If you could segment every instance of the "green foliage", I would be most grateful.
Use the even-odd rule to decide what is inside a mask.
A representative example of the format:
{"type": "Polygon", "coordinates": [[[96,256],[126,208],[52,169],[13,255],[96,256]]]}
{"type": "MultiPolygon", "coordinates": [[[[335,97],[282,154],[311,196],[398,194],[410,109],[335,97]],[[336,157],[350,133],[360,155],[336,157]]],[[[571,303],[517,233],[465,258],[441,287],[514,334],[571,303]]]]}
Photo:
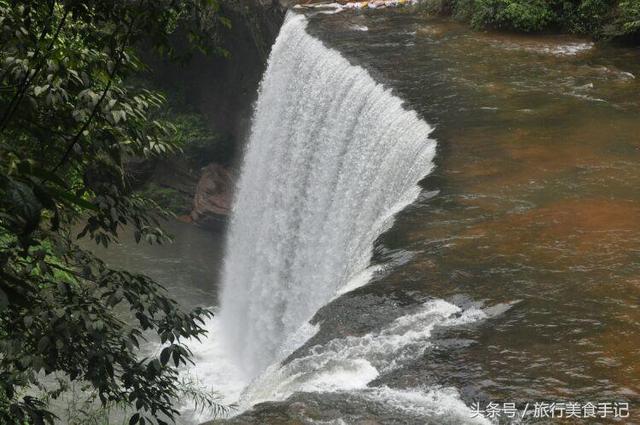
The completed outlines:
{"type": "MultiPolygon", "coordinates": [[[[65,390],[65,403],[61,403],[63,408],[59,419],[66,425],[128,425],[130,416],[135,413],[132,407],[122,402],[115,402],[104,405],[100,402],[98,395],[91,385],[74,383],[64,379],[57,379],[65,390]]],[[[215,418],[228,415],[236,407],[222,404],[219,394],[212,390],[205,387],[189,375],[177,380],[177,390],[181,400],[192,400],[194,410],[211,418],[215,418]]]]}
{"type": "Polygon", "coordinates": [[[470,22],[475,29],[500,29],[524,32],[537,32],[549,30],[560,30],[580,34],[588,34],[598,38],[621,38],[636,39],[640,38],[640,0],[462,0],[426,0],[422,7],[427,13],[453,16],[458,19],[470,22]]]}
{"type": "Polygon", "coordinates": [[[64,374],[71,382],[88,382],[102,405],[124,404],[135,410],[130,424],[163,424],[177,414],[171,403],[181,395],[177,367],[191,360],[184,340],[203,335],[202,320],[211,314],[205,309],[183,312],[159,284],[144,276],[113,269],[76,244],[76,239],[85,237],[108,247],[125,227],[133,230],[136,239],[158,244],[169,239],[158,224],[168,213],[153,201],[133,191],[123,163],[129,158],[161,158],[178,150],[175,127],[161,118],[162,94],[130,85],[131,77],[146,68],[136,56],[134,46],[144,44],[178,57],[168,41],[170,32],[188,22],[190,39],[198,49],[220,50],[203,42],[215,38],[215,27],[229,23],[219,15],[215,0],[111,0],[79,0],[24,2],[0,0],[0,225],[0,421],[4,424],[53,424],[56,418],[47,408],[47,397],[57,397],[64,387],[48,391],[45,397],[24,394],[26,388],[39,387],[43,374],[64,374]],[[157,336],[166,346],[159,357],[139,358],[138,347],[144,333],[157,336]],[[128,308],[134,321],[125,323],[113,311],[128,308]],[[69,230],[79,222],[85,223],[79,235],[69,230]]]}
{"type": "Polygon", "coordinates": [[[477,0],[475,3],[475,9],[471,21],[472,25],[477,28],[497,28],[528,32],[533,31],[540,31],[548,27],[553,21],[554,17],[548,3],[543,0],[477,0]]]}
{"type": "Polygon", "coordinates": [[[177,114],[169,114],[168,116],[174,124],[176,129],[175,144],[180,147],[187,160],[197,168],[200,168],[208,164],[213,160],[219,163],[228,165],[232,160],[234,156],[235,145],[230,137],[226,137],[209,129],[204,121],[204,116],[197,113],[179,113],[177,114]]]}
{"type": "Polygon", "coordinates": [[[175,130],[172,136],[172,142],[180,149],[179,153],[169,156],[165,159],[147,165],[158,170],[163,170],[161,175],[156,171],[150,182],[146,183],[141,190],[147,199],[153,200],[159,205],[176,215],[188,215],[193,205],[193,192],[201,169],[212,162],[230,165],[234,157],[235,145],[230,137],[226,137],[213,131],[207,126],[203,115],[192,111],[175,113],[176,106],[175,104],[162,115],[174,124],[175,130]]]}
{"type": "Polygon", "coordinates": [[[178,387],[180,392],[185,399],[191,400],[194,404],[195,410],[201,413],[205,413],[213,419],[220,417],[229,415],[229,413],[238,407],[234,404],[228,406],[223,404],[218,393],[212,389],[206,388],[193,377],[187,377],[179,379],[178,387]]]}
{"type": "Polygon", "coordinates": [[[561,4],[559,10],[558,15],[561,26],[575,33],[600,35],[603,26],[610,17],[614,6],[612,0],[584,0],[579,2],[570,2],[566,1],[561,4]]]}
{"type": "Polygon", "coordinates": [[[424,0],[419,4],[419,8],[429,14],[436,15],[444,15],[451,14],[451,9],[452,5],[450,0],[424,0]]]}
{"type": "Polygon", "coordinates": [[[475,4],[476,0],[449,0],[453,4],[449,7],[452,11],[452,14],[456,19],[469,22],[472,20],[475,12],[475,4]]]}
{"type": "Polygon", "coordinates": [[[622,0],[619,4],[615,14],[615,18],[612,24],[605,27],[605,32],[612,37],[619,37],[632,39],[640,42],[640,0],[622,0]]]}

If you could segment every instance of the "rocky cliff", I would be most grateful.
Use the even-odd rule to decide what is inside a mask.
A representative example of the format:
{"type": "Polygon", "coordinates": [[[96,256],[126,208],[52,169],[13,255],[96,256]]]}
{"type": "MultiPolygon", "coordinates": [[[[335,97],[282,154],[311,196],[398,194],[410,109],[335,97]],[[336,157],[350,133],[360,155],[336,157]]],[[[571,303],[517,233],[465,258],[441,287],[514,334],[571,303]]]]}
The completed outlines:
{"type": "MultiPolygon", "coordinates": [[[[236,147],[235,152],[239,152],[250,126],[252,107],[271,47],[278,33],[288,6],[285,0],[228,0],[221,3],[223,15],[231,20],[232,26],[221,34],[222,45],[229,53],[229,57],[197,54],[186,64],[175,63],[167,60],[149,59],[156,79],[160,82],[173,82],[167,91],[180,92],[179,96],[188,107],[200,113],[209,127],[223,138],[230,139],[236,147]]],[[[211,230],[218,230],[224,227],[225,218],[230,211],[233,183],[233,163],[240,159],[216,158],[214,154],[211,158],[198,158],[199,162],[211,164],[202,168],[193,164],[185,164],[185,158],[177,158],[157,166],[152,178],[154,184],[178,194],[183,198],[194,201],[184,208],[192,213],[181,216],[183,220],[195,223],[211,230]]]]}

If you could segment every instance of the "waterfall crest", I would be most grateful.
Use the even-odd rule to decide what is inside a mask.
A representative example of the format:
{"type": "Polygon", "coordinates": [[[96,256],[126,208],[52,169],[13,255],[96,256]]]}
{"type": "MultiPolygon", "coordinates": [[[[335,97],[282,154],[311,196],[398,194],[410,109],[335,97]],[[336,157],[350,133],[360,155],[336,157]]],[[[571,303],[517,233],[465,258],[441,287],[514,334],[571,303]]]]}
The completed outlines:
{"type": "Polygon", "coordinates": [[[427,137],[432,129],[412,111],[404,110],[401,100],[371,78],[364,68],[352,65],[337,52],[328,48],[306,32],[307,19],[290,12],[273,47],[255,108],[252,128],[237,189],[227,243],[219,317],[226,347],[231,351],[248,378],[253,378],[286,353],[284,345],[316,312],[368,266],[375,240],[390,223],[394,214],[416,198],[419,192],[417,182],[432,169],[436,143],[427,137]]]}

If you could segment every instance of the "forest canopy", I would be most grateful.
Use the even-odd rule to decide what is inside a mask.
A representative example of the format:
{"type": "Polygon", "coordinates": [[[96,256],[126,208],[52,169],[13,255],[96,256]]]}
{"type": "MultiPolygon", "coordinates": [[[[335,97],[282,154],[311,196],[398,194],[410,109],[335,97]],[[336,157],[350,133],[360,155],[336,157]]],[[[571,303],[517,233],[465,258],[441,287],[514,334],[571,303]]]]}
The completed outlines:
{"type": "Polygon", "coordinates": [[[184,339],[204,335],[203,320],[211,313],[203,308],[185,312],[166,293],[162,286],[145,276],[111,268],[77,243],[81,237],[105,246],[117,241],[122,231],[132,231],[137,242],[160,243],[169,239],[159,224],[168,213],[157,204],[134,190],[125,166],[131,158],[156,158],[176,151],[175,128],[160,114],[165,98],[161,93],[141,87],[133,77],[148,70],[137,53],[141,46],[181,60],[190,52],[173,48],[171,40],[176,33],[189,40],[191,48],[213,53],[224,53],[217,42],[219,28],[230,25],[213,0],[92,0],[0,1],[0,257],[0,424],[55,423],[46,401],[64,391],[64,384],[45,385],[45,375],[64,375],[68,381],[86,383],[103,406],[125,404],[135,410],[129,424],[166,423],[178,413],[171,405],[180,394],[177,367],[189,361],[190,354],[184,339]],[[148,336],[158,338],[165,346],[158,357],[141,358],[137,347],[148,336]],[[113,312],[117,309],[126,309],[133,320],[124,321],[113,312]]]}

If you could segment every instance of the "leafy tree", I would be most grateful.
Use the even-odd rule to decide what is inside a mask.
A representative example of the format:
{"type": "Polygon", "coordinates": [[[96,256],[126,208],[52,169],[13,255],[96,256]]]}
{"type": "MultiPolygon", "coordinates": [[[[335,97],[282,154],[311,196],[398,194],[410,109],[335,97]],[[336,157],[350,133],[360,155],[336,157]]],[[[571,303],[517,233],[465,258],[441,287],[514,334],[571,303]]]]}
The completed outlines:
{"type": "Polygon", "coordinates": [[[431,14],[450,15],[458,19],[469,22],[475,29],[498,29],[523,32],[535,32],[557,30],[580,34],[588,34],[600,39],[611,39],[637,44],[640,39],[640,0],[423,0],[422,9],[431,14]]]}
{"type": "Polygon", "coordinates": [[[216,41],[219,27],[230,24],[220,14],[218,3],[210,0],[0,0],[0,420],[1,424],[52,423],[56,420],[42,397],[25,395],[25,389],[39,385],[46,374],[63,373],[72,381],[87,382],[104,405],[124,403],[136,409],[130,424],[167,423],[177,414],[171,403],[179,394],[177,366],[191,360],[184,339],[203,336],[202,320],[211,314],[204,308],[184,313],[159,284],[144,276],[112,269],[75,242],[79,238],[89,238],[107,247],[126,226],[134,232],[136,239],[158,244],[168,239],[158,222],[168,214],[156,204],[133,191],[123,164],[131,157],[158,157],[175,151],[172,125],[158,118],[158,109],[165,99],[158,93],[133,87],[129,77],[146,69],[136,54],[136,47],[154,48],[175,57],[185,57],[168,42],[173,32],[186,35],[194,48],[223,53],[216,41]],[[158,358],[139,358],[138,345],[148,335],[157,335],[165,346],[158,358]],[[124,322],[114,310],[130,310],[131,320],[124,322]]]}
{"type": "Polygon", "coordinates": [[[622,0],[619,4],[615,14],[615,22],[606,29],[611,35],[626,38],[640,42],[640,0],[622,0]]]}
{"type": "Polygon", "coordinates": [[[475,4],[475,12],[471,21],[472,25],[478,28],[491,27],[522,31],[540,31],[546,28],[552,22],[554,17],[549,6],[549,2],[542,0],[520,1],[522,0],[477,0],[475,4]]]}

